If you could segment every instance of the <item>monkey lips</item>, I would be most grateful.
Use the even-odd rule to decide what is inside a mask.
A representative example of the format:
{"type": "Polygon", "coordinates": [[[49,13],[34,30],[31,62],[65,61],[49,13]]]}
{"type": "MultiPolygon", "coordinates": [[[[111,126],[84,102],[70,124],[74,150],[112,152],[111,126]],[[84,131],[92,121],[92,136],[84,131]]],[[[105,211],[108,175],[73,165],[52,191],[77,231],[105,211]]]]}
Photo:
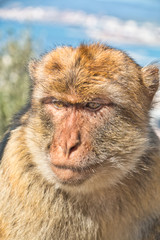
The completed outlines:
{"type": "Polygon", "coordinates": [[[95,169],[96,169],[98,165],[93,165],[89,167],[77,167],[73,166],[59,165],[52,163],[51,164],[51,168],[54,173],[56,177],[61,183],[68,184],[80,184],[84,182],[86,180],[91,177],[91,175],[95,173],[95,169]]]}
{"type": "Polygon", "coordinates": [[[52,149],[49,155],[50,155],[50,166],[55,176],[58,181],[64,184],[72,184],[74,185],[83,183],[85,180],[89,179],[92,175],[96,173],[96,169],[100,167],[101,166],[97,163],[93,162],[93,161],[89,163],[88,155],[87,159],[82,158],[78,153],[74,152],[68,157],[63,155],[61,151],[60,152],[58,151],[54,152],[52,149]]]}

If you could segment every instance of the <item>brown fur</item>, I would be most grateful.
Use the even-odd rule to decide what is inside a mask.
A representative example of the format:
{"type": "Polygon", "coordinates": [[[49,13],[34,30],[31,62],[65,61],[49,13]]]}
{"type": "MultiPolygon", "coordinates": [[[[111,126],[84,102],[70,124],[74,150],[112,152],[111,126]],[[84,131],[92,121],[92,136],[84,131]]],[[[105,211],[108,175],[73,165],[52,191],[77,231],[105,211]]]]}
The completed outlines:
{"type": "Polygon", "coordinates": [[[76,48],[67,47],[59,48],[47,54],[38,61],[32,61],[29,66],[32,79],[31,101],[22,113],[18,116],[3,140],[1,147],[0,186],[1,191],[0,198],[0,240],[17,240],[21,239],[46,240],[158,240],[160,236],[160,185],[159,181],[160,173],[160,163],[159,140],[151,128],[149,113],[154,95],[158,87],[158,69],[152,66],[143,69],[123,52],[100,44],[82,45],[76,48]],[[96,111],[88,109],[86,104],[94,102],[100,103],[100,108],[96,111]],[[60,110],[53,101],[53,97],[59,100],[60,110]]]}

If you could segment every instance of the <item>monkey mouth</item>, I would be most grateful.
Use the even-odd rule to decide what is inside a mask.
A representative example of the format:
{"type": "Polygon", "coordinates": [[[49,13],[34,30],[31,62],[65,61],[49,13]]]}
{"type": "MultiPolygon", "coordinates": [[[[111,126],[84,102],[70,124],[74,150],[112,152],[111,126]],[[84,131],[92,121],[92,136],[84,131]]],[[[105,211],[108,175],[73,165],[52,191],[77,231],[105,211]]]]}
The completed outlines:
{"type": "Polygon", "coordinates": [[[56,177],[61,183],[68,184],[79,184],[83,183],[83,182],[91,177],[96,171],[97,166],[98,168],[98,164],[90,166],[82,167],[68,166],[64,165],[60,165],[54,164],[52,162],[51,166],[52,170],[54,173],[56,177]]]}

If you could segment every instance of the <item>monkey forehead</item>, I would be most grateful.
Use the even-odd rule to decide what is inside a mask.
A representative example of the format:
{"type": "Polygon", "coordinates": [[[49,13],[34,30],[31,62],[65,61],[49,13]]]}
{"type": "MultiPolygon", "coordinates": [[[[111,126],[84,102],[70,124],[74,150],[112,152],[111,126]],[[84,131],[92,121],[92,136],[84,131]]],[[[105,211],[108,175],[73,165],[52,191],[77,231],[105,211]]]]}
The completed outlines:
{"type": "Polygon", "coordinates": [[[82,69],[85,69],[87,74],[94,76],[104,76],[106,77],[113,76],[113,74],[119,72],[127,74],[127,72],[131,73],[135,68],[139,70],[140,66],[133,61],[129,56],[122,51],[107,46],[102,44],[97,44],[85,45],[81,44],[78,48],[66,47],[60,47],[52,51],[48,54],[44,56],[42,60],[42,64],[46,73],[50,74],[55,73],[57,74],[63,72],[70,69],[70,70],[78,72],[82,69]]]}
{"type": "Polygon", "coordinates": [[[81,45],[77,48],[67,47],[62,47],[52,51],[48,54],[44,56],[34,69],[34,73],[35,79],[39,79],[37,82],[43,86],[46,92],[51,92],[52,91],[60,93],[75,93],[83,97],[92,95],[93,97],[96,95],[102,94],[107,86],[106,84],[110,82],[115,83],[117,82],[127,88],[129,84],[134,81],[134,87],[135,83],[139,79],[140,71],[140,66],[138,65],[130,58],[123,52],[109,47],[101,44],[92,44],[90,45],[81,45]]]}

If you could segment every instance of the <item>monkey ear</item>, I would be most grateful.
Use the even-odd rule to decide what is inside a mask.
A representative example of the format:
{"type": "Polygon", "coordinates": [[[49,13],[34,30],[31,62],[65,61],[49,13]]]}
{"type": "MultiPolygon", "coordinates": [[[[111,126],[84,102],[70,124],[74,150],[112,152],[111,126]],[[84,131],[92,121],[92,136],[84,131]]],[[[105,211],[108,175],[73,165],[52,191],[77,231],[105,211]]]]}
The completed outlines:
{"type": "Polygon", "coordinates": [[[152,65],[142,68],[143,83],[146,88],[147,88],[149,96],[152,97],[153,97],[157,90],[159,85],[159,71],[158,67],[154,66],[155,65],[152,65]]]}
{"type": "Polygon", "coordinates": [[[37,73],[36,69],[37,71],[38,61],[34,60],[33,60],[31,61],[30,61],[28,66],[29,72],[31,79],[33,79],[33,81],[36,77],[36,71],[37,73]]]}

